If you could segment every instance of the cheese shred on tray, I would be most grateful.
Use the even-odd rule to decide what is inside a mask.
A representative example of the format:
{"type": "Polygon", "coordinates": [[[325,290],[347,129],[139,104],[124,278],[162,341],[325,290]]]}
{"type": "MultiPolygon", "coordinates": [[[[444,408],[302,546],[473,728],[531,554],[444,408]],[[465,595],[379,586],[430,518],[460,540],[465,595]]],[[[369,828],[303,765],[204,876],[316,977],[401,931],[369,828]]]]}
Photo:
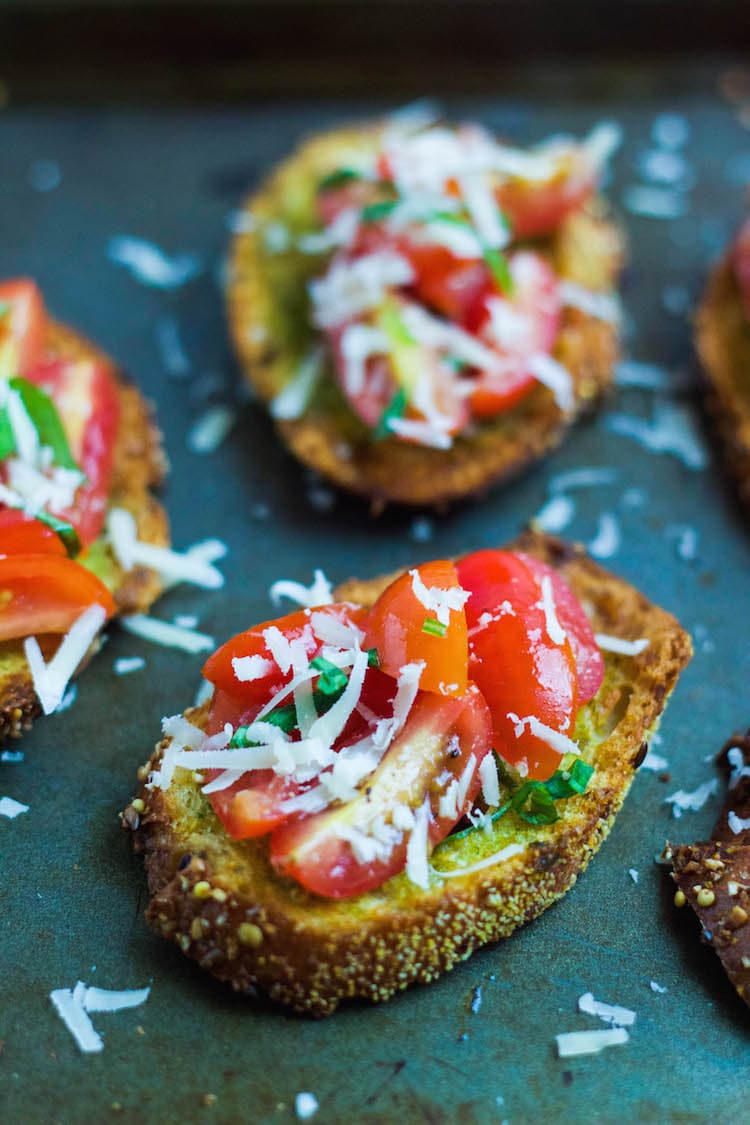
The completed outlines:
{"type": "MultiPolygon", "coordinates": [[[[390,580],[351,584],[332,594],[322,574],[315,576],[324,603],[311,606],[309,588],[293,582],[276,583],[273,593],[299,599],[300,609],[237,634],[211,655],[202,670],[214,693],[200,708],[164,720],[162,743],[142,772],[142,790],[123,815],[145,852],[154,899],[148,914],[159,929],[238,987],[261,979],[244,959],[257,949],[271,975],[284,972],[274,959],[296,955],[263,935],[290,925],[308,972],[315,958],[300,935],[315,916],[325,902],[330,919],[362,916],[367,936],[371,903],[381,902],[382,919],[413,900],[438,911],[445,895],[458,904],[467,887],[485,885],[485,905],[502,906],[492,880],[518,879],[536,868],[541,838],[585,815],[591,819],[592,851],[607,828],[598,815],[597,787],[613,784],[597,757],[611,706],[641,667],[636,659],[617,652],[608,668],[578,593],[562,573],[546,540],[532,538],[518,550],[481,550],[460,559],[426,562],[390,580]],[[184,923],[185,909],[197,918],[185,930],[174,930],[173,909],[184,923]]],[[[687,641],[671,618],[652,608],[665,623],[656,647],[670,653],[669,678],[676,678],[675,650],[687,659],[687,641]]],[[[570,577],[589,577],[586,602],[594,605],[612,579],[584,559],[574,560],[570,577]]],[[[626,628],[651,635],[642,600],[627,586],[626,628]]],[[[629,742],[617,767],[622,800],[643,733],[636,729],[637,746],[629,742]]],[[[662,703],[649,698],[632,704],[652,723],[662,703]]],[[[297,1006],[325,1009],[307,990],[291,999],[297,1006]]],[[[550,899],[539,873],[538,912],[550,899]]],[[[558,894],[589,854],[584,847],[558,894]]]]}

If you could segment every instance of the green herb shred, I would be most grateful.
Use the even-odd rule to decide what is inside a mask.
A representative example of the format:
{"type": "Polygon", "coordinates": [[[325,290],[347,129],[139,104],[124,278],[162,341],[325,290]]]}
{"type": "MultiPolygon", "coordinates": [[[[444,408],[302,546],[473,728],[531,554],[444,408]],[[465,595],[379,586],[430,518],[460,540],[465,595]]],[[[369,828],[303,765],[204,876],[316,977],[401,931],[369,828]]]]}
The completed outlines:
{"type": "Polygon", "coordinates": [[[446,625],[434,618],[428,617],[424,621],[422,627],[422,632],[429,635],[440,637],[445,637],[449,628],[446,625]]]}
{"type": "Polygon", "coordinates": [[[24,407],[39,436],[40,444],[51,448],[54,463],[62,468],[75,470],[79,468],[72,455],[61,419],[53,400],[43,390],[22,377],[15,377],[10,380],[10,385],[20,396],[24,407]]]}
{"type": "Polygon", "coordinates": [[[386,408],[373,431],[373,438],[376,440],[381,440],[391,436],[391,431],[389,425],[391,419],[399,418],[404,415],[407,405],[407,398],[406,393],[402,387],[395,394],[386,408]]]}
{"type": "Polygon", "coordinates": [[[351,182],[362,178],[361,173],[355,169],[343,167],[332,172],[323,177],[319,182],[318,189],[320,191],[332,190],[351,182]]]}
{"type": "Polygon", "coordinates": [[[77,531],[73,525],[42,509],[34,513],[34,517],[57,533],[68,553],[69,557],[73,558],[81,552],[81,543],[77,531]]]}
{"type": "Polygon", "coordinates": [[[484,259],[501,291],[507,296],[512,296],[514,291],[514,285],[506,256],[500,251],[494,248],[485,246],[483,250],[484,259]]]}

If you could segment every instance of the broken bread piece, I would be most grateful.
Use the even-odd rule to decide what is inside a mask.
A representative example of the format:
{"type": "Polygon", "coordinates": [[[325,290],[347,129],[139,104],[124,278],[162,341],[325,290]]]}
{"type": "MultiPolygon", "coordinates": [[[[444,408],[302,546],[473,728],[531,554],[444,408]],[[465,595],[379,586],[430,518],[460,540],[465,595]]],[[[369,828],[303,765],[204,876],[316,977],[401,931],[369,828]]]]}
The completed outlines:
{"type": "Polygon", "coordinates": [[[241,992],[257,989],[300,1012],[326,1016],[348,997],[382,1001],[415,982],[430,982],[488,942],[496,941],[535,917],[570,888],[605,838],[645,754],[646,743],[691,652],[690,639],[673,617],[587,558],[582,549],[530,533],[504,549],[421,565],[405,574],[345,582],[333,593],[337,603],[290,615],[239,635],[211,657],[204,671],[215,687],[213,699],[166,722],[164,737],[139,775],[143,784],[122,817],[145,861],[151,900],[145,915],[155,930],[219,979],[241,992]],[[352,715],[328,758],[315,738],[327,725],[358,675],[360,706],[352,715]],[[304,638],[318,682],[308,700],[294,695],[312,675],[301,671],[290,686],[289,659],[302,669],[299,649],[286,648],[304,638]],[[552,682],[530,681],[522,663],[542,644],[555,670],[552,682]],[[514,673],[505,681],[485,658],[492,647],[517,653],[514,673]],[[632,656],[617,651],[616,639],[645,641],[632,656]],[[352,772],[361,755],[380,746],[364,772],[352,772]],[[307,771],[300,777],[281,760],[290,753],[307,771]],[[570,684],[589,702],[576,708],[570,684]],[[258,707],[271,689],[280,703],[258,707]],[[531,698],[538,714],[525,712],[531,698]]]}
{"type": "Polygon", "coordinates": [[[624,255],[624,239],[596,188],[606,161],[619,139],[614,126],[602,125],[581,143],[560,137],[526,151],[502,144],[479,126],[430,126],[410,133],[387,121],[316,135],[277,168],[245,204],[232,252],[228,298],[230,329],[244,374],[269,410],[283,442],[299,460],[342,488],[369,499],[374,513],[388,504],[446,506],[515,474],[557,445],[578,416],[595,406],[611,384],[619,346],[619,309],[615,290],[624,255]]]}

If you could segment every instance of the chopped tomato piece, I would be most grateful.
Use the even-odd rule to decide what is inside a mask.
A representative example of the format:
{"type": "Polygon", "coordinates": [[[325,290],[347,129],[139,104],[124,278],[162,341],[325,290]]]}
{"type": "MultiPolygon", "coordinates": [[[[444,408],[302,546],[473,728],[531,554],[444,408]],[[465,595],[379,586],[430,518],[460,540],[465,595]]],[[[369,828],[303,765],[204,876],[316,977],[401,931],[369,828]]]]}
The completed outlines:
{"type": "Polygon", "coordinates": [[[413,289],[418,299],[444,316],[461,325],[473,329],[481,315],[481,311],[488,296],[496,291],[490,271],[483,260],[462,260],[457,258],[445,247],[412,241],[405,248],[405,253],[414,267],[416,278],[413,289]]]}
{"type": "Polygon", "coordinates": [[[0,283],[0,377],[25,376],[43,358],[47,325],[46,313],[41,293],[34,282],[24,279],[0,283]]]}
{"type": "Polygon", "coordinates": [[[356,799],[277,829],[271,837],[271,861],[278,871],[294,878],[309,890],[326,897],[341,899],[368,892],[405,868],[413,815],[428,815],[425,861],[434,846],[470,808],[479,787],[478,766],[491,747],[491,722],[486,703],[473,684],[463,697],[445,698],[420,692],[403,728],[356,799]],[[453,781],[460,782],[452,791],[454,800],[443,801],[453,781]],[[463,798],[456,799],[457,790],[463,791],[463,798]]]}
{"type": "Polygon", "coordinates": [[[507,178],[500,183],[495,192],[499,207],[507,219],[514,239],[538,238],[550,234],[560,226],[567,216],[584,204],[594,191],[600,174],[598,164],[592,160],[586,147],[582,145],[571,145],[568,151],[559,155],[555,172],[547,180],[531,180],[518,176],[507,178]]]}
{"type": "Polygon", "coordinates": [[[329,330],[328,337],[339,384],[350,405],[359,418],[372,430],[376,427],[396,394],[398,387],[388,359],[384,356],[373,355],[362,362],[360,378],[351,378],[351,360],[347,359],[345,334],[354,321],[329,330]]]}
{"type": "Polygon", "coordinates": [[[468,650],[466,615],[461,598],[461,589],[455,566],[446,559],[425,564],[395,580],[381,595],[370,611],[366,627],[366,646],[377,648],[381,669],[396,678],[405,664],[422,661],[426,664],[420,680],[420,689],[459,697],[466,691],[468,650]],[[424,604],[424,599],[444,608],[438,610],[424,604]],[[448,602],[452,594],[457,608],[450,608],[448,602]],[[438,621],[438,611],[446,623],[438,621]]]}
{"type": "Polygon", "coordinates": [[[558,336],[561,310],[556,274],[542,256],[528,251],[522,251],[509,257],[509,268],[513,284],[513,293],[509,296],[489,295],[484,302],[482,324],[478,327],[483,341],[496,350],[505,361],[497,372],[484,371],[479,374],[470,402],[472,413],[478,417],[490,417],[507,410],[525,397],[537,381],[529,368],[529,357],[535,354],[551,352],[558,336]]]}
{"type": "MultiPolygon", "coordinates": [[[[216,686],[232,695],[247,708],[264,705],[275,692],[291,678],[291,670],[282,671],[273,656],[266,635],[270,629],[278,630],[283,641],[304,640],[307,657],[314,657],[324,642],[315,635],[312,613],[331,619],[331,627],[342,626],[361,631],[367,616],[367,610],[344,603],[323,606],[313,610],[300,610],[282,617],[264,622],[233,637],[208,658],[203,668],[203,676],[216,686]],[[234,661],[250,657],[255,665],[252,679],[241,679],[235,670],[234,661]]],[[[249,671],[243,671],[240,664],[241,675],[247,675],[249,671]]]]}
{"type": "Polygon", "coordinates": [[[551,583],[556,616],[571,645],[577,669],[577,707],[583,706],[597,694],[604,678],[604,662],[590,623],[581,603],[561,574],[552,567],[529,555],[517,554],[540,583],[545,576],[549,577],[551,583]]]}
{"type": "Polygon", "coordinates": [[[525,725],[517,735],[518,720],[532,717],[555,732],[569,735],[577,706],[577,677],[575,660],[570,639],[556,645],[549,636],[538,583],[535,576],[523,560],[513,553],[496,550],[484,550],[468,556],[457,563],[458,578],[463,588],[471,594],[466,606],[466,615],[469,628],[469,674],[483,692],[492,714],[496,750],[510,763],[528,771],[523,775],[533,779],[548,778],[558,766],[562,753],[525,725]]]}
{"type": "Polygon", "coordinates": [[[94,604],[100,604],[111,617],[115,611],[115,605],[111,594],[96,576],[80,564],[69,559],[48,554],[20,554],[0,558],[0,641],[47,633],[65,633],[86,608],[94,604]]]}
{"type": "Polygon", "coordinates": [[[67,553],[64,545],[58,534],[52,528],[19,510],[0,510],[0,556],[7,556],[23,554],[48,554],[66,557],[67,553]]]}
{"type": "Polygon", "coordinates": [[[117,388],[111,369],[104,362],[84,360],[78,361],[51,359],[33,368],[27,374],[27,378],[41,388],[53,399],[62,419],[72,454],[86,479],[78,488],[73,505],[67,509],[55,510],[55,514],[74,525],[84,546],[90,545],[101,533],[106,516],[116,440],[120,414],[120,402],[117,388]]]}

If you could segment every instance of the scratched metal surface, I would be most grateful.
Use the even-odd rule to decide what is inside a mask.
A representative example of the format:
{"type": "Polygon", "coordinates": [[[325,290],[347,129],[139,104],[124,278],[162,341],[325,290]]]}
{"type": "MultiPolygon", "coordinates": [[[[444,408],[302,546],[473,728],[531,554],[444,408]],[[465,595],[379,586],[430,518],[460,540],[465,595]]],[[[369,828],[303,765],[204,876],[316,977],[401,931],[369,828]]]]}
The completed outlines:
{"type": "MultiPolygon", "coordinates": [[[[378,110],[378,105],[295,102],[211,110],[4,111],[0,119],[0,274],[37,276],[55,313],[85,330],[116,356],[157,403],[173,468],[167,496],[177,546],[213,533],[229,544],[224,592],[174,591],[158,607],[163,618],[192,612],[217,639],[269,614],[267,587],[280,574],[308,581],[314,564],[335,578],[374,574],[417,559],[505,541],[541,506],[555,475],[580,466],[611,466],[615,482],[579,491],[569,535],[590,541],[602,511],[616,514],[623,538],[609,565],[674,612],[695,635],[697,652],[667,712],[659,752],[669,760],[670,784],[643,772],[601,854],[569,896],[505,944],[485,949],[436,984],[410,991],[379,1008],[356,1004],[317,1024],[229,993],[148,932],[143,922],[144,879],[116,822],[164,714],[183,708],[193,697],[201,659],[146,645],[114,629],[103,653],[81,680],[76,704],[23,739],[24,761],[0,766],[0,792],[31,805],[28,814],[0,822],[2,965],[0,976],[0,1118],[28,1122],[172,1121],[279,1122],[294,1120],[294,1094],[314,1092],[320,1122],[457,1121],[703,1121],[743,1114],[750,1057],[748,1016],[699,941],[693,920],[672,910],[669,881],[652,859],[666,839],[699,839],[713,823],[718,799],[674,821],[663,799],[676,788],[691,790],[714,774],[710,756],[729,732],[747,723],[750,664],[747,641],[750,535],[716,466],[691,471],[674,455],[655,455],[607,429],[606,414],[579,427],[564,448],[510,487],[432,522],[431,542],[415,542],[412,517],[395,512],[372,524],[361,506],[339,497],[328,511],[313,507],[305,474],[284,454],[259,408],[243,402],[231,436],[216,453],[201,457],[186,449],[186,432],[212,392],[231,400],[238,380],[225,337],[220,280],[229,213],[242,191],[309,129],[378,110]],[[148,1004],[134,1011],[93,1017],[106,1042],[103,1054],[83,1057],[49,1003],[48,992],[79,980],[109,988],[153,986],[148,1004]],[[577,996],[588,991],[638,1012],[629,1043],[598,1057],[560,1061],[555,1056],[553,1034],[598,1024],[576,1012],[577,996]],[[170,292],[143,285],[108,259],[108,239],[119,234],[143,237],[171,252],[194,252],[204,268],[196,279],[170,292]],[[164,317],[176,319],[192,370],[180,379],[169,375],[156,336],[164,317]],[[143,654],[146,670],[113,678],[115,657],[143,654]],[[680,558],[677,547],[680,526],[698,533],[697,559],[680,558]]],[[[688,372],[693,361],[683,305],[699,290],[704,269],[742,212],[740,177],[750,169],[750,138],[716,90],[717,69],[636,70],[611,87],[570,75],[536,94],[531,85],[512,98],[450,102],[448,108],[524,139],[562,128],[580,131],[605,113],[622,123],[626,142],[615,163],[614,201],[639,180],[638,167],[657,112],[683,113],[690,124],[688,212],[674,221],[625,215],[633,250],[625,290],[632,358],[688,372]]],[[[646,418],[660,396],[622,388],[608,409],[646,418]]]]}

